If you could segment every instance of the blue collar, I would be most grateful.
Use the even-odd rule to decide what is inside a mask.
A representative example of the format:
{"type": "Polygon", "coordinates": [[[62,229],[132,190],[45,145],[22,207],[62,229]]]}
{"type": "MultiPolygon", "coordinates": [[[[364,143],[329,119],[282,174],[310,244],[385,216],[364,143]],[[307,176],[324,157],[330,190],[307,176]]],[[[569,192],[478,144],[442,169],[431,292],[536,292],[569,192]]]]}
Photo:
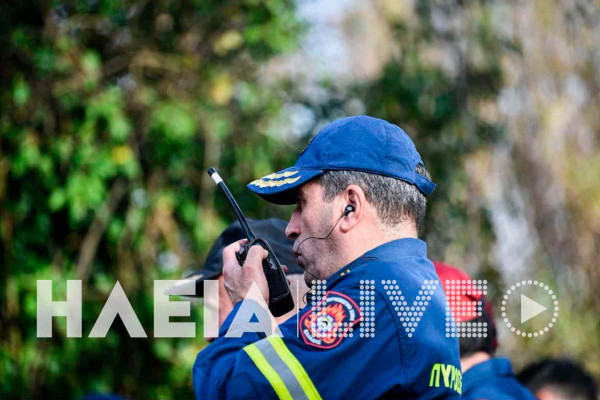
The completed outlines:
{"type": "Polygon", "coordinates": [[[478,364],[466,371],[463,375],[463,382],[473,382],[483,381],[499,377],[510,377],[514,376],[511,364],[508,358],[501,357],[495,357],[478,364]]]}
{"type": "Polygon", "coordinates": [[[328,289],[331,285],[344,277],[357,267],[361,266],[370,261],[375,260],[392,260],[407,257],[427,257],[427,246],[425,242],[416,238],[404,238],[391,241],[383,244],[367,252],[347,265],[343,267],[327,278],[326,283],[328,289]]]}

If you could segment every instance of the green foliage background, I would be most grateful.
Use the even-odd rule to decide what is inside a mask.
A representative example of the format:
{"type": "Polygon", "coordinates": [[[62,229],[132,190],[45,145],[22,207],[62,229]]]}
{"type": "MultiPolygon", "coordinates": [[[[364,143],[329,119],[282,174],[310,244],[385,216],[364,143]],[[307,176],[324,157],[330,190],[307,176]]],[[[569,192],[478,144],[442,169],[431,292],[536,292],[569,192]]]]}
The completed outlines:
{"type": "Polygon", "coordinates": [[[596,260],[600,257],[599,146],[598,86],[599,12],[582,1],[567,4],[538,1],[505,5],[490,1],[467,1],[449,5],[429,0],[399,5],[372,0],[384,18],[395,51],[375,77],[343,84],[331,76],[318,84],[329,95],[323,100],[312,100],[293,78],[265,81],[271,60],[296,51],[306,27],[298,20],[293,0],[251,0],[224,2],[201,0],[129,1],[93,0],[89,1],[25,1],[0,4],[0,377],[0,398],[76,398],[91,392],[114,392],[133,398],[192,398],[191,367],[198,351],[203,347],[201,306],[191,307],[198,330],[197,339],[153,339],[153,279],[178,279],[183,271],[199,267],[215,237],[235,217],[204,172],[210,166],[217,166],[249,217],[288,216],[288,208],[270,206],[245,190],[246,182],[291,164],[312,134],[327,121],[354,113],[346,106],[357,98],[366,113],[398,123],[412,136],[438,186],[430,202],[424,235],[433,258],[448,260],[492,282],[491,294],[498,294],[506,279],[493,249],[502,238],[498,220],[504,210],[527,223],[534,249],[528,260],[531,274],[563,285],[559,292],[565,300],[563,323],[553,336],[532,344],[508,338],[504,347],[519,365],[543,355],[572,355],[596,372],[600,369],[600,344],[588,338],[600,336],[597,294],[600,278],[596,260]],[[53,279],[54,300],[64,300],[67,279],[83,279],[83,338],[67,340],[65,318],[55,318],[53,339],[36,338],[36,280],[53,279]],[[117,279],[122,285],[149,338],[132,340],[118,320],[105,339],[86,338],[117,279]],[[316,117],[298,136],[285,135],[289,105],[302,105],[316,117]],[[533,96],[516,112],[506,112],[507,92],[533,96]],[[577,78],[588,96],[573,108],[568,83],[577,78]],[[515,179],[504,186],[493,187],[495,164],[515,179]],[[518,26],[506,35],[497,30],[498,6],[507,22],[518,26]],[[506,194],[515,189],[525,201],[524,212],[519,215],[519,202],[506,194]],[[582,50],[568,57],[553,56],[573,50],[575,41],[582,50]],[[519,30],[519,18],[527,18],[529,31],[519,30]],[[578,236],[561,234],[571,228],[578,236]]]}
{"type": "MultiPolygon", "coordinates": [[[[92,2],[21,2],[1,5],[2,55],[0,169],[2,309],[0,360],[0,397],[71,398],[91,391],[116,392],[136,398],[190,398],[191,364],[204,344],[203,340],[153,339],[153,279],[180,278],[180,266],[197,267],[214,238],[232,218],[228,207],[213,198],[215,192],[205,172],[208,166],[217,165],[236,193],[243,193],[244,184],[259,174],[291,160],[292,155],[268,135],[269,122],[281,107],[275,93],[262,89],[257,81],[257,65],[275,54],[293,49],[301,27],[294,18],[292,3],[288,0],[231,2],[193,1],[131,2],[109,1],[92,2]],[[36,280],[53,279],[55,299],[64,299],[66,279],[84,279],[83,339],[66,339],[66,323],[56,320],[53,339],[36,339],[36,280]],[[119,320],[104,340],[86,338],[116,280],[120,281],[150,338],[146,340],[131,340],[119,320]]],[[[261,203],[244,193],[238,199],[246,210],[257,210],[261,203]]],[[[198,324],[198,338],[202,338],[200,307],[194,307],[194,319],[198,324]]]]}

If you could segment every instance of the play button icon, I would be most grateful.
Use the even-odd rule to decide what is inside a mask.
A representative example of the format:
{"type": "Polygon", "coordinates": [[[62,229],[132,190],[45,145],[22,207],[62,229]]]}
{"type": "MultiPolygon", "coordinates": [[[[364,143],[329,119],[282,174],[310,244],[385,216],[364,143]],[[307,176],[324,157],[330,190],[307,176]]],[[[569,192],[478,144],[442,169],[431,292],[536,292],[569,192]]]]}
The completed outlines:
{"type": "Polygon", "coordinates": [[[557,322],[559,307],[557,296],[549,286],[537,280],[523,280],[512,285],[506,290],[501,303],[501,316],[508,329],[517,336],[531,338],[539,337],[545,335],[557,322]]]}
{"type": "Polygon", "coordinates": [[[520,299],[521,302],[520,307],[520,322],[523,323],[538,315],[547,310],[548,308],[531,299],[523,294],[521,294],[520,299]]]}

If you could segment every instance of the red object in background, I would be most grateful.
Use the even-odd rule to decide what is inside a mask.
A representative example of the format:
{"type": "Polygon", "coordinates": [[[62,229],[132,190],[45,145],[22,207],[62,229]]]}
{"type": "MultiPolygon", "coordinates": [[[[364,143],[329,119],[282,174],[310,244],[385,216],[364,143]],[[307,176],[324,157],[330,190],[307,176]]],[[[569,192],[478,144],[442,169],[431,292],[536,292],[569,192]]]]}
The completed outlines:
{"type": "Polygon", "coordinates": [[[483,300],[483,295],[481,290],[477,289],[476,285],[471,283],[473,280],[467,273],[453,266],[437,261],[433,262],[445,293],[455,322],[466,322],[474,319],[479,316],[475,310],[478,301],[483,300]]]}
{"type": "MultiPolygon", "coordinates": [[[[455,267],[435,260],[433,263],[444,290],[447,296],[450,309],[456,323],[461,323],[470,321],[478,317],[478,315],[475,310],[477,302],[481,301],[484,308],[489,318],[489,323],[493,326],[489,327],[495,331],[495,326],[493,312],[490,302],[486,300],[482,292],[469,283],[473,279],[464,271],[455,267]],[[461,286],[463,290],[456,294],[457,288],[461,286]],[[456,281],[464,281],[462,285],[456,281]]],[[[494,349],[498,344],[494,333],[494,349]]]]}

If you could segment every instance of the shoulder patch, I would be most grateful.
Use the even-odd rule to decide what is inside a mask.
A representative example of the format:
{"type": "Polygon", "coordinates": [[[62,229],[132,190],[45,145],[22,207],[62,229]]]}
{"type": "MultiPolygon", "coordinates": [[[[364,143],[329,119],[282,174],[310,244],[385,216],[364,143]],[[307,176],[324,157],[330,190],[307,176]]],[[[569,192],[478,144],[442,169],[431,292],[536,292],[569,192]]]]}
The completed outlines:
{"type": "Polygon", "coordinates": [[[349,297],[341,293],[333,291],[327,291],[317,304],[300,317],[299,323],[300,325],[299,330],[303,340],[306,344],[317,348],[328,349],[335,347],[341,343],[342,339],[348,336],[354,325],[362,321],[363,316],[362,312],[354,301],[349,297]]]}

